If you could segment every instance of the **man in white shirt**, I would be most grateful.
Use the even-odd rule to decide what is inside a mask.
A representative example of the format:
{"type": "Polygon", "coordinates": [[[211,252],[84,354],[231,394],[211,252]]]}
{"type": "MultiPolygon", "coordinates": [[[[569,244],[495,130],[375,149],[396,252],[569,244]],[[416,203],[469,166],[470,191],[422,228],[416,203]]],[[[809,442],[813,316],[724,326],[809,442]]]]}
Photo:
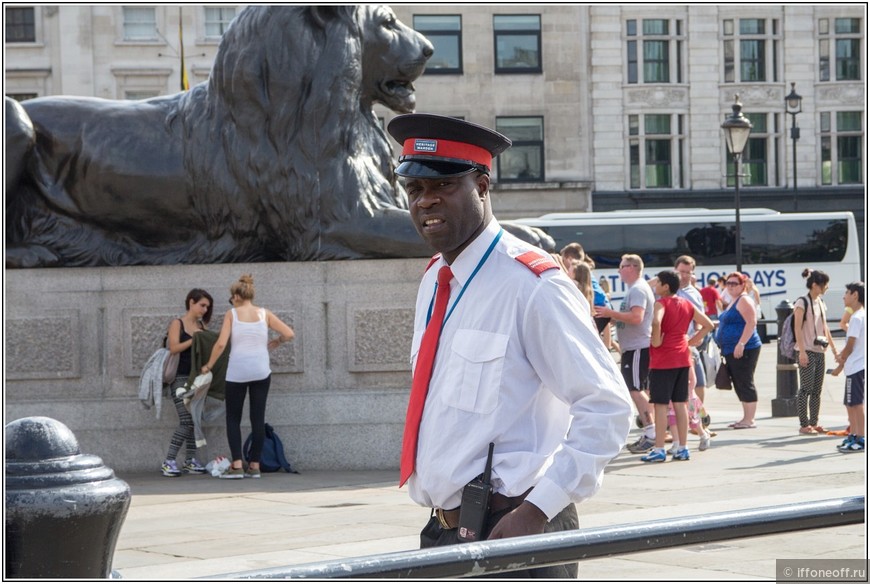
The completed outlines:
{"type": "Polygon", "coordinates": [[[864,410],[866,334],[866,313],[864,307],[864,282],[855,282],[846,285],[846,291],[843,298],[844,305],[853,310],[847,331],[847,344],[837,357],[839,365],[831,374],[837,375],[843,370],[846,375],[846,384],[844,400],[850,425],[850,434],[838,447],[839,451],[844,453],[865,452],[865,437],[864,428],[865,414],[864,410]]]}
{"type": "MultiPolygon", "coordinates": [[[[417,296],[412,359],[416,390],[422,340],[436,300],[436,277],[449,266],[449,297],[418,429],[408,441],[414,390],[410,400],[403,452],[410,445],[409,494],[414,501],[434,511],[421,536],[422,548],[459,543],[459,519],[463,488],[484,472],[489,443],[494,444],[490,516],[479,539],[495,539],[578,528],[575,504],[592,496],[601,485],[604,467],[621,450],[629,430],[630,407],[619,372],[593,327],[588,303],[547,254],[504,231],[492,214],[489,186],[492,157],[509,147],[511,141],[492,130],[457,119],[426,114],[410,114],[393,118],[387,130],[404,147],[396,173],[404,178],[412,221],[422,238],[438,252],[424,275],[417,296]]],[[[577,578],[577,563],[511,573],[513,577],[577,578]]]]}

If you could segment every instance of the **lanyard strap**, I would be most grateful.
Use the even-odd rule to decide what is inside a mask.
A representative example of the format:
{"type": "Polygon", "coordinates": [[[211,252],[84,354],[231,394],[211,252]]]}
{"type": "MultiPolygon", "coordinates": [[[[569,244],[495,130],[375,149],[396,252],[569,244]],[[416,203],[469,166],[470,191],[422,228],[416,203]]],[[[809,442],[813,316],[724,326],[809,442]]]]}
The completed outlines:
{"type": "MultiPolygon", "coordinates": [[[[467,288],[489,257],[503,234],[503,227],[498,233],[482,257],[466,282],[461,289],[456,299],[446,315],[442,324],[442,328],[452,314],[465,292],[467,288]]],[[[428,326],[432,314],[437,287],[437,281],[432,296],[427,313],[426,324],[428,326]]]]}

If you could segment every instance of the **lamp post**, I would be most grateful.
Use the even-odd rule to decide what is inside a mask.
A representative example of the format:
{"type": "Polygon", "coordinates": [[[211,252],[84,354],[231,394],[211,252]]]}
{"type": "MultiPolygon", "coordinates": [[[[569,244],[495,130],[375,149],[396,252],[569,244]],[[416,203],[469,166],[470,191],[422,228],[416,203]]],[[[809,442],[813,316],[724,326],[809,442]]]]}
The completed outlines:
{"type": "Polygon", "coordinates": [[[739,172],[740,160],[744,149],[748,141],[752,125],[750,121],[742,115],[742,105],[737,94],[735,94],[731,113],[720,126],[724,131],[727,148],[733,159],[735,187],[735,224],[736,228],[735,239],[736,268],[738,272],[742,272],[742,244],[740,214],[740,180],[743,175],[739,172]]]}
{"type": "Polygon", "coordinates": [[[791,92],[785,97],[785,103],[786,113],[792,116],[791,137],[793,144],[793,189],[797,191],[797,149],[796,151],[797,141],[800,137],[800,128],[796,126],[796,117],[802,110],[802,96],[796,93],[795,88],[795,83],[791,82],[791,92]]]}

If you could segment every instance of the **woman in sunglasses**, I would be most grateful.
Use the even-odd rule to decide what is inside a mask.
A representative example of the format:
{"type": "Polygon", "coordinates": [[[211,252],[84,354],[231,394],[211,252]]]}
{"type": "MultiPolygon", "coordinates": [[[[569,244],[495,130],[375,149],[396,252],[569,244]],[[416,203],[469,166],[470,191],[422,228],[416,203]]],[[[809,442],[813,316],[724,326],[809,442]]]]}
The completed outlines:
{"type": "Polygon", "coordinates": [[[732,272],[726,278],[725,282],[727,291],[733,300],[726,311],[720,315],[717,338],[738,398],[741,402],[743,409],[743,419],[729,425],[733,429],[755,428],[755,415],[757,407],[757,393],[754,382],[754,374],[760,353],[761,341],[756,329],[757,320],[755,302],[747,295],[746,284],[748,277],[738,272],[732,272]]]}

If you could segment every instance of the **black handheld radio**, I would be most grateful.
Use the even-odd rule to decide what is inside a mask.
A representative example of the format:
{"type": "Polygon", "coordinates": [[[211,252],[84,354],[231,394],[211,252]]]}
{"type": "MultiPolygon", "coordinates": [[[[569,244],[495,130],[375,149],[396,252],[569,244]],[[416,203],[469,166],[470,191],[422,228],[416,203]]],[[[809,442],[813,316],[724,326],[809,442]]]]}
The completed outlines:
{"type": "Polygon", "coordinates": [[[466,485],[463,490],[460,511],[459,523],[457,537],[461,542],[476,542],[482,538],[490,509],[490,500],[492,492],[491,478],[494,443],[490,443],[484,473],[466,485]]]}

